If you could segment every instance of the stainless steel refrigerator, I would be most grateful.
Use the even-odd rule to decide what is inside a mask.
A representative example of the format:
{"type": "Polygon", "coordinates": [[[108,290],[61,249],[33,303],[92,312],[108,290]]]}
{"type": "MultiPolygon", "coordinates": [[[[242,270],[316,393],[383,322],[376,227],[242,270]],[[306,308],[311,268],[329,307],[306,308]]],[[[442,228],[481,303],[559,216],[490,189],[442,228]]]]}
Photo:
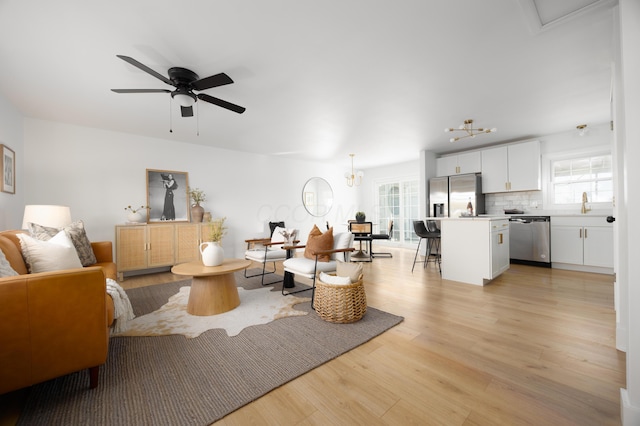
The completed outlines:
{"type": "Polygon", "coordinates": [[[429,184],[429,217],[457,217],[470,215],[475,216],[485,213],[485,197],[482,193],[481,180],[481,174],[465,174],[446,177],[439,177],[430,179],[429,184]]]}
{"type": "Polygon", "coordinates": [[[429,180],[429,212],[428,216],[433,217],[448,217],[449,195],[449,177],[436,177],[429,180]]]}
{"type": "Polygon", "coordinates": [[[449,176],[449,217],[474,216],[485,213],[485,198],[482,192],[481,179],[481,174],[467,174],[463,175],[449,176]]]}

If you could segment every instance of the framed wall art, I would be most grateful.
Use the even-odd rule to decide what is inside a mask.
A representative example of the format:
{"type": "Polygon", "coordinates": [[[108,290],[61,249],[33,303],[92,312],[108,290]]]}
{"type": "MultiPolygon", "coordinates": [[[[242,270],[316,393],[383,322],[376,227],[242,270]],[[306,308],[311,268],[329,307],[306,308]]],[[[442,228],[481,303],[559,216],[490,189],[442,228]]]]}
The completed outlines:
{"type": "Polygon", "coordinates": [[[5,145],[0,145],[0,167],[2,175],[1,180],[0,191],[15,194],[15,179],[16,175],[15,170],[15,152],[5,145]]]}
{"type": "Polygon", "coordinates": [[[168,221],[177,222],[189,222],[189,216],[188,173],[168,170],[164,170],[146,169],[146,176],[147,199],[148,213],[147,223],[168,221]]]}

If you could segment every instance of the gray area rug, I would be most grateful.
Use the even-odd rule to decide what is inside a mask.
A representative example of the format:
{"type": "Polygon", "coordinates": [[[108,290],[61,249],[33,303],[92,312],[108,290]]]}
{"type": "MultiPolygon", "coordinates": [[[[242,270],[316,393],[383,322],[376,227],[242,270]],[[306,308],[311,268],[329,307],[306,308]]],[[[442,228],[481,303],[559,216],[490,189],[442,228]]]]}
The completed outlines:
{"type": "MultiPolygon", "coordinates": [[[[34,386],[30,391],[18,425],[208,425],[279,386],[364,343],[401,322],[403,318],[369,307],[363,319],[353,324],[335,324],[324,321],[311,310],[309,301],[294,307],[310,314],[279,319],[267,324],[251,326],[231,338],[223,329],[209,330],[196,338],[188,339],[181,335],[153,337],[111,337],[107,362],[100,370],[99,387],[93,390],[88,389],[88,372],[82,371],[34,386]]],[[[135,314],[142,315],[156,310],[190,280],[128,290],[135,314]]],[[[245,279],[241,272],[236,274],[237,283],[246,289],[259,288],[259,277],[245,279]]],[[[275,284],[273,291],[280,291],[281,284],[275,284]]]]}

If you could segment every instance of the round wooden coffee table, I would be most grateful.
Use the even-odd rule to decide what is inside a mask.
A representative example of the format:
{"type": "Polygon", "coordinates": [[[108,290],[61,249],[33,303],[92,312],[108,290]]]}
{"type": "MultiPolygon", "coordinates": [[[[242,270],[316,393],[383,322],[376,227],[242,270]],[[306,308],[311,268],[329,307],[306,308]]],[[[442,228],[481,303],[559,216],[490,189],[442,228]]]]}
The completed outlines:
{"type": "Polygon", "coordinates": [[[215,315],[229,311],[237,307],[240,303],[234,272],[245,269],[251,264],[251,260],[239,259],[225,259],[221,266],[205,267],[200,260],[176,265],[172,267],[171,272],[178,275],[193,276],[187,308],[187,312],[192,315],[203,316],[215,315]]]}

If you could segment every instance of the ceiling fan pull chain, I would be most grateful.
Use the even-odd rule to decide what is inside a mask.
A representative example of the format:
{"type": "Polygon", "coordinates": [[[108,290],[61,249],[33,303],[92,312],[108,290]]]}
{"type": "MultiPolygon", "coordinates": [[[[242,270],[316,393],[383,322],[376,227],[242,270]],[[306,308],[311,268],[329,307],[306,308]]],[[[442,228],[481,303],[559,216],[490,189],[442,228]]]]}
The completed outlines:
{"type": "Polygon", "coordinates": [[[199,136],[199,105],[196,101],[196,111],[197,129],[197,136],[199,136]]]}
{"type": "Polygon", "coordinates": [[[169,97],[169,103],[170,127],[170,133],[174,132],[173,131],[172,128],[172,97],[169,97]]]}

